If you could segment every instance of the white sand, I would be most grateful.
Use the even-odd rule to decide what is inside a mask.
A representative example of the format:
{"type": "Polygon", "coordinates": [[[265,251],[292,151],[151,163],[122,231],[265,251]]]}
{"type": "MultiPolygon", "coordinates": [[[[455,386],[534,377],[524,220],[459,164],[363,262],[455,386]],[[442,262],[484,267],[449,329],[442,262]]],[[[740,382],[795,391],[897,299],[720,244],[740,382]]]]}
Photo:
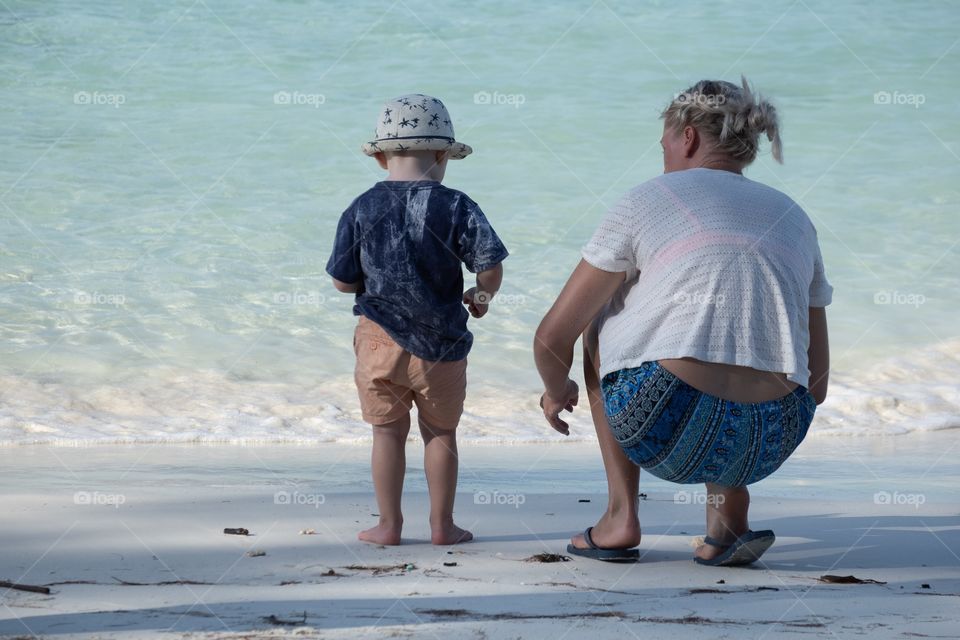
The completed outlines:
{"type": "MultiPolygon", "coordinates": [[[[178,467],[174,450],[129,447],[110,449],[109,464],[96,449],[5,449],[0,457],[8,481],[0,505],[0,579],[51,586],[51,595],[1,590],[0,635],[27,638],[387,638],[601,638],[940,637],[960,637],[960,508],[954,503],[926,499],[922,505],[806,499],[799,488],[795,498],[755,497],[751,527],[777,530],[778,542],[753,569],[718,569],[694,565],[690,538],[702,534],[702,506],[675,503],[673,493],[651,492],[641,506],[644,535],[641,563],[620,566],[581,559],[549,564],[523,561],[537,552],[564,553],[569,534],[593,523],[605,504],[599,493],[510,493],[512,504],[476,504],[472,493],[458,498],[457,519],[476,533],[477,541],[451,549],[427,544],[426,497],[415,485],[405,498],[405,545],[383,549],[355,541],[356,530],[373,522],[371,493],[319,492],[275,478],[277,469],[248,464],[250,450],[238,449],[235,464],[221,462],[208,469],[178,467]],[[853,575],[887,584],[837,585],[817,582],[822,574],[853,575]],[[223,535],[223,527],[247,527],[251,537],[223,535]],[[62,473],[54,474],[39,459],[62,462],[62,473]],[[293,504],[276,504],[277,491],[285,491],[293,504]],[[105,468],[125,470],[102,481],[105,468]],[[249,550],[264,550],[265,557],[247,557],[249,550]]],[[[325,451],[355,461],[366,455],[364,449],[325,451]]],[[[196,465],[187,455],[181,465],[196,465]]]]}

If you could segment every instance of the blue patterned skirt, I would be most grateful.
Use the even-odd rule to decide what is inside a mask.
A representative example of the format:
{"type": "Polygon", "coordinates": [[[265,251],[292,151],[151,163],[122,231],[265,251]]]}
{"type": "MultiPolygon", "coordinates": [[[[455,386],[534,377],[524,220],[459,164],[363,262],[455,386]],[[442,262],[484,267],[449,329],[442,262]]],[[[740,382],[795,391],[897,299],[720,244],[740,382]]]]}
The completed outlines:
{"type": "Polygon", "coordinates": [[[760,403],[741,403],[724,400],[701,392],[687,384],[655,362],[648,362],[636,368],[624,369],[604,376],[601,382],[605,411],[614,436],[630,460],[659,478],[674,482],[688,484],[709,482],[731,487],[752,484],[771,474],[791,455],[804,438],[816,410],[815,400],[805,387],[800,386],[782,398],[760,403]]]}

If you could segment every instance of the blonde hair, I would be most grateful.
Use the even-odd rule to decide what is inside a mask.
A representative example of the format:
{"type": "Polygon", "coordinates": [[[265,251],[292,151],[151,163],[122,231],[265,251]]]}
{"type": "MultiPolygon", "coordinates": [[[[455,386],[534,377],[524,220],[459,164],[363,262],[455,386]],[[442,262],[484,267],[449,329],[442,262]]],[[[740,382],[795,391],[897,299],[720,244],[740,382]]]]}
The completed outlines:
{"type": "Polygon", "coordinates": [[[676,96],[660,115],[669,129],[681,132],[685,126],[692,126],[715,143],[715,150],[747,164],[753,163],[758,151],[760,134],[764,132],[771,143],[771,152],[777,162],[782,163],[782,146],[776,109],[771,103],[752,91],[745,77],[741,76],[742,87],[726,81],[702,80],[676,96]]]}

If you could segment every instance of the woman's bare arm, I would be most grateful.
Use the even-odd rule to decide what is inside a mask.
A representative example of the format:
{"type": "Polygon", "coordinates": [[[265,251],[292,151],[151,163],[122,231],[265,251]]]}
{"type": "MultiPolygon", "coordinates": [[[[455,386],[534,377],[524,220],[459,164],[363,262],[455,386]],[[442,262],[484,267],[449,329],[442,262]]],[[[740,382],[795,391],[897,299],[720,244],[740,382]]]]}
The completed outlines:
{"type": "Polygon", "coordinates": [[[810,372],[809,389],[818,405],[825,401],[827,394],[830,363],[827,321],[824,307],[809,307],[809,331],[810,339],[808,351],[808,365],[810,372]]]}
{"type": "Polygon", "coordinates": [[[536,332],[534,343],[534,355],[537,367],[546,388],[543,400],[544,413],[551,425],[562,433],[568,433],[568,425],[557,417],[564,408],[570,411],[577,401],[578,389],[569,379],[576,341],[624,281],[625,273],[603,271],[582,260],[575,269],[552,307],[541,322],[536,332]]]}

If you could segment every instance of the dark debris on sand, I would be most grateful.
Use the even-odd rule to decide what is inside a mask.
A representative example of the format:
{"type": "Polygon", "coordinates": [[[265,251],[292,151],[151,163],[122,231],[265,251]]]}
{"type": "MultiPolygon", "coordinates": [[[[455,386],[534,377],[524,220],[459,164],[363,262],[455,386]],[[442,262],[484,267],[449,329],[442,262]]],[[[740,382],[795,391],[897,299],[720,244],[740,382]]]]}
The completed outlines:
{"type": "Polygon", "coordinates": [[[706,588],[697,588],[689,589],[688,593],[692,595],[701,594],[720,594],[743,593],[753,593],[763,591],[779,591],[780,589],[776,587],[764,586],[759,586],[740,589],[728,589],[706,588]]]}
{"type": "Polygon", "coordinates": [[[356,571],[368,571],[375,575],[382,575],[386,573],[412,571],[417,568],[414,564],[408,563],[403,563],[394,565],[360,565],[356,564],[343,567],[344,569],[356,571]]]}
{"type": "Polygon", "coordinates": [[[227,535],[232,535],[249,536],[250,534],[249,530],[245,528],[239,527],[241,528],[225,528],[222,532],[227,535]]]}
{"type": "Polygon", "coordinates": [[[816,579],[821,583],[840,584],[872,584],[883,585],[887,584],[886,582],[869,579],[861,579],[851,575],[843,576],[826,574],[816,579]]]}
{"type": "Polygon", "coordinates": [[[567,562],[572,559],[568,556],[550,553],[539,553],[524,559],[524,562],[550,563],[563,562],[567,562]]]}
{"type": "Polygon", "coordinates": [[[271,614],[271,615],[262,617],[262,621],[279,626],[298,626],[306,624],[307,616],[306,610],[304,611],[301,620],[290,620],[278,618],[276,615],[271,614]]]}

